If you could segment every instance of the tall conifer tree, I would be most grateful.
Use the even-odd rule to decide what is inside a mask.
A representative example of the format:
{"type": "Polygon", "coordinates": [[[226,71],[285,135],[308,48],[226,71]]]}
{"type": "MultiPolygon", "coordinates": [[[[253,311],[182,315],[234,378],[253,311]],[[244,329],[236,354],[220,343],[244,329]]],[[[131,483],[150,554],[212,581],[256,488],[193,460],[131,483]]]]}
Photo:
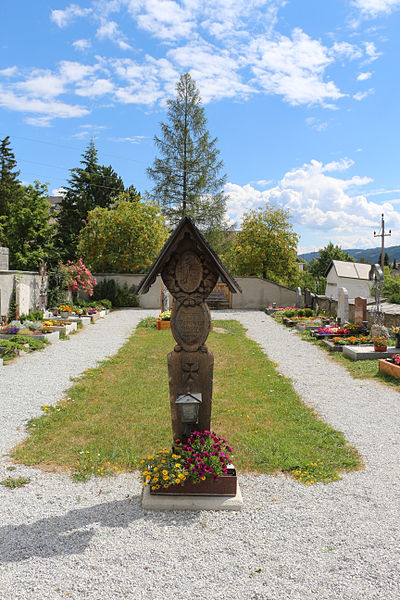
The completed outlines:
{"type": "Polygon", "coordinates": [[[62,258],[66,260],[76,258],[78,238],[80,230],[87,224],[88,212],[92,210],[97,206],[104,207],[110,206],[119,193],[124,191],[123,181],[111,167],[101,166],[98,162],[97,151],[92,140],[82,156],[81,166],[71,170],[71,176],[66,187],[66,193],[62,201],[60,212],[58,216],[58,227],[57,242],[62,258]]]}
{"type": "Polygon", "coordinates": [[[21,184],[18,178],[20,172],[16,170],[17,162],[14,154],[11,148],[9,135],[2,140],[0,142],[0,217],[8,217],[11,205],[21,193],[21,184]]]}
{"type": "Polygon", "coordinates": [[[153,196],[161,206],[164,213],[173,227],[184,214],[192,217],[197,226],[208,234],[223,228],[226,199],[222,190],[227,176],[219,174],[224,163],[218,158],[219,152],[216,147],[217,138],[212,138],[207,128],[207,121],[199,92],[189,73],[185,73],[180,78],[176,87],[177,93],[176,98],[168,100],[168,123],[161,123],[161,137],[155,136],[154,140],[161,156],[155,159],[152,167],[148,167],[148,174],[154,181],[153,196]]]}

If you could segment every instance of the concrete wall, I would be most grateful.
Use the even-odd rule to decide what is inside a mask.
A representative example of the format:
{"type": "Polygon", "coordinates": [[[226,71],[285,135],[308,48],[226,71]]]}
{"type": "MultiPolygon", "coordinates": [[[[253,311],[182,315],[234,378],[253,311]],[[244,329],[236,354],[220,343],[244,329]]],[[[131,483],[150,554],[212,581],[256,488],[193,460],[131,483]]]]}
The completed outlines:
{"type": "Polygon", "coordinates": [[[268,280],[250,276],[246,277],[234,277],[242,289],[242,294],[232,294],[232,309],[263,309],[275,302],[279,307],[294,306],[296,301],[296,291],[268,280]]]}
{"type": "MultiPolygon", "coordinates": [[[[139,296],[140,307],[147,309],[161,309],[161,278],[159,275],[146,294],[139,296]]],[[[98,282],[104,280],[114,279],[118,285],[122,287],[126,283],[129,287],[133,285],[138,286],[144,275],[142,274],[137,275],[135,274],[94,274],[95,277],[98,282]]]]}
{"type": "MultiPolygon", "coordinates": [[[[256,277],[235,277],[236,280],[242,289],[243,294],[232,294],[232,309],[263,309],[275,302],[280,306],[293,306],[296,301],[296,292],[284,286],[279,285],[270,281],[261,279],[256,277]]],[[[161,305],[161,278],[159,275],[147,294],[139,296],[140,307],[145,308],[160,309],[161,305]]],[[[124,274],[94,274],[98,281],[110,279],[115,279],[117,283],[121,286],[125,284],[137,286],[143,277],[143,275],[124,274]]]]}
{"type": "Polygon", "coordinates": [[[27,307],[29,304],[29,310],[33,310],[39,308],[39,296],[41,277],[39,273],[26,271],[22,272],[18,271],[0,271],[0,314],[5,315],[8,313],[9,305],[13,290],[15,276],[17,276],[18,282],[29,288],[29,300],[27,303],[27,307]]]}

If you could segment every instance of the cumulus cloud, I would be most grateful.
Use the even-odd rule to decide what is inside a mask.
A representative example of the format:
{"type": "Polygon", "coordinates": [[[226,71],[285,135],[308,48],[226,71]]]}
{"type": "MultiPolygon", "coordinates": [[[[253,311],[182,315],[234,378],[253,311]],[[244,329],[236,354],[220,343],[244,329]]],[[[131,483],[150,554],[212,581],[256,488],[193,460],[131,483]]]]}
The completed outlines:
{"type": "Polygon", "coordinates": [[[392,228],[400,228],[400,215],[390,201],[380,204],[368,199],[367,194],[362,194],[359,189],[372,182],[371,178],[355,175],[348,178],[339,177],[337,173],[342,173],[354,166],[353,161],[347,158],[325,164],[316,160],[287,172],[277,185],[261,192],[250,185],[241,186],[231,183],[226,184],[225,191],[229,194],[228,213],[234,219],[238,220],[249,210],[270,203],[289,209],[294,221],[303,227],[328,236],[333,239],[350,240],[355,234],[361,238],[369,235],[379,221],[381,213],[385,213],[385,218],[392,228]]]}
{"type": "Polygon", "coordinates": [[[353,98],[358,101],[361,101],[370,95],[374,93],[374,88],[371,88],[363,92],[358,92],[353,95],[353,98]]]}
{"type": "Polygon", "coordinates": [[[13,77],[17,75],[18,73],[18,68],[17,66],[14,66],[6,68],[0,70],[0,76],[7,77],[13,77]]]}
{"type": "Polygon", "coordinates": [[[48,118],[65,118],[80,117],[89,114],[90,111],[85,107],[80,105],[73,105],[53,100],[44,100],[37,98],[28,97],[27,95],[19,95],[9,90],[5,90],[0,86],[0,105],[8,109],[21,112],[42,114],[48,118]]]}
{"type": "Polygon", "coordinates": [[[353,0],[353,4],[360,10],[362,14],[372,17],[376,17],[382,14],[389,14],[399,8],[400,8],[400,0],[353,0]]]}
{"type": "Polygon", "coordinates": [[[67,26],[73,22],[77,17],[83,17],[88,15],[92,12],[92,8],[82,8],[75,4],[71,4],[64,9],[60,9],[52,10],[50,18],[58,27],[62,28],[67,26]]]}

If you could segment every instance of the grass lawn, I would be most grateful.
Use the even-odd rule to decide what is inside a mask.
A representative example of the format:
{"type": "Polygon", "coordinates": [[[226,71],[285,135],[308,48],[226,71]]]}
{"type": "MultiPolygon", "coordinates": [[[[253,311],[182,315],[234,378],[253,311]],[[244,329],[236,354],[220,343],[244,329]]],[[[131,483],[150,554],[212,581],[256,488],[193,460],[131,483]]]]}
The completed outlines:
{"type": "MultiPolygon", "coordinates": [[[[171,332],[139,327],[117,354],[103,362],[98,368],[85,372],[68,391],[65,401],[55,407],[44,407],[44,415],[29,422],[29,437],[12,452],[15,460],[48,468],[69,467],[77,474],[90,471],[100,475],[112,471],[129,471],[137,468],[140,460],[148,453],[172,445],[166,355],[175,345],[171,332]]],[[[235,466],[241,471],[251,471],[260,473],[289,472],[304,483],[316,480],[327,481],[338,478],[337,471],[358,469],[363,464],[356,450],[347,444],[344,436],[319,419],[312,409],[303,404],[287,379],[279,374],[257,344],[246,337],[244,328],[236,321],[214,321],[214,330],[208,338],[208,346],[215,356],[212,430],[228,439],[229,444],[233,446],[235,466]]]]}

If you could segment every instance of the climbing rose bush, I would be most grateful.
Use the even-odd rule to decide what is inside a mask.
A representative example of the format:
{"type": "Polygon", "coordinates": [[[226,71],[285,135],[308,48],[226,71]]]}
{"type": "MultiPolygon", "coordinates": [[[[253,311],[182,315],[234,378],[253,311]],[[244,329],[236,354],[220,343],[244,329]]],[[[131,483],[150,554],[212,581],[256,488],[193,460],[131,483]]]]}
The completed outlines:
{"type": "Polygon", "coordinates": [[[62,264],[61,267],[65,283],[70,291],[75,292],[81,290],[87,292],[91,297],[93,294],[93,289],[97,282],[88,268],[86,267],[81,258],[79,258],[77,262],[68,261],[66,265],[62,264]]]}

